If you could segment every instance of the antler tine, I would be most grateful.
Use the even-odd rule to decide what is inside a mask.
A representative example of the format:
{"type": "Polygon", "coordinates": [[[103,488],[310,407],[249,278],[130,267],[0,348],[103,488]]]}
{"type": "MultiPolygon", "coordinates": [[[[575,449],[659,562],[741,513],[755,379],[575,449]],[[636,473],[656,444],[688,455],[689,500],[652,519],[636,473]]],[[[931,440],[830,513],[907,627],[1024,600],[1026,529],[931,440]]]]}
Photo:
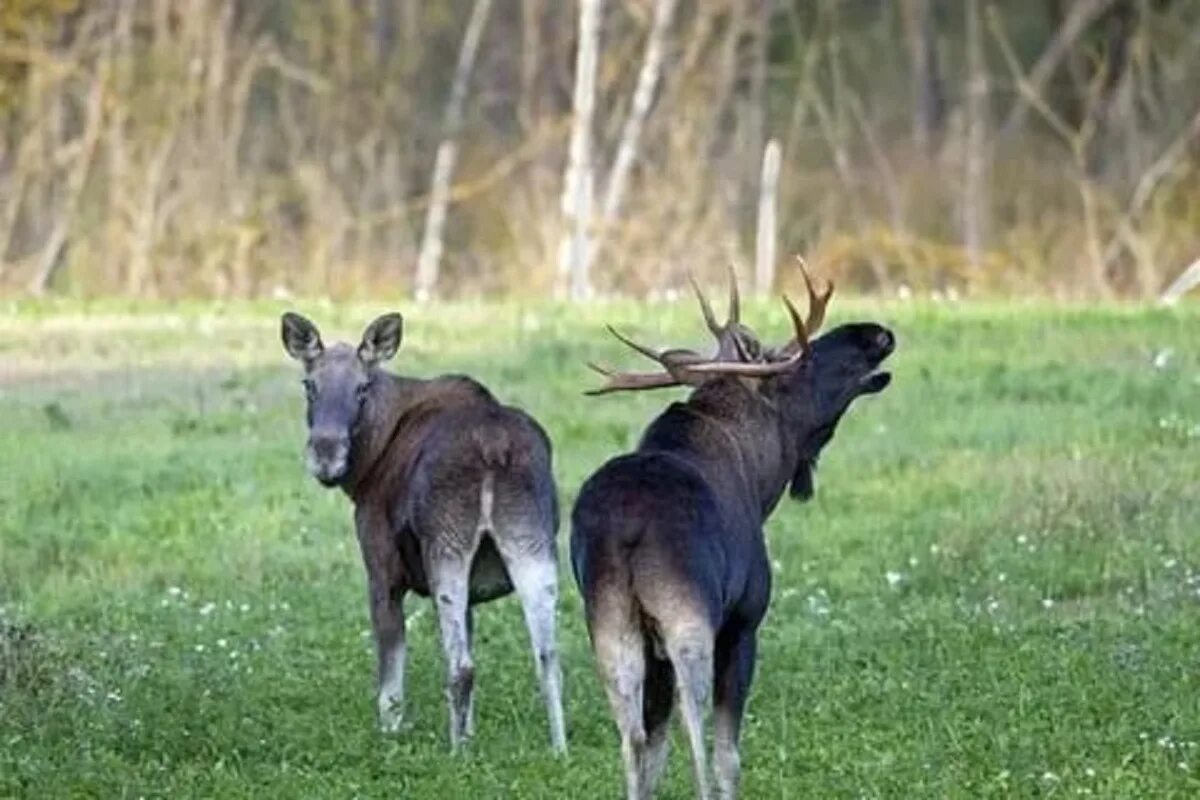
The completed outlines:
{"type": "Polygon", "coordinates": [[[740,321],[740,296],[738,286],[737,274],[733,264],[729,264],[728,268],[730,284],[729,305],[726,327],[740,321]]]}
{"type": "Polygon", "coordinates": [[[669,387],[679,385],[679,381],[667,373],[621,373],[588,361],[587,366],[608,379],[606,383],[600,387],[595,389],[585,390],[584,395],[596,396],[619,391],[635,391],[669,387]]]}
{"type": "Polygon", "coordinates": [[[801,348],[782,361],[766,362],[725,362],[717,361],[692,364],[686,367],[687,372],[706,375],[732,375],[744,377],[770,377],[787,371],[797,364],[804,356],[806,351],[801,348]]]}
{"type": "Polygon", "coordinates": [[[636,342],[619,332],[616,328],[611,325],[606,325],[606,327],[611,334],[625,345],[656,362],[662,364],[663,355],[659,352],[636,342]]]}
{"type": "Polygon", "coordinates": [[[796,259],[806,286],[808,296],[809,308],[808,316],[804,326],[808,336],[816,333],[823,324],[827,305],[834,290],[834,285],[832,281],[826,281],[827,287],[823,293],[818,293],[815,288],[814,283],[808,271],[805,259],[800,255],[796,255],[796,259]]]}
{"type": "Polygon", "coordinates": [[[719,337],[722,332],[722,327],[717,323],[716,318],[711,305],[703,293],[699,285],[691,271],[688,271],[687,276],[699,302],[704,320],[707,327],[713,335],[719,337]]]}
{"type": "Polygon", "coordinates": [[[783,293],[782,298],[791,319],[794,330],[794,340],[799,346],[799,352],[807,352],[810,348],[807,330],[805,324],[802,320],[799,311],[789,297],[783,293]]]}

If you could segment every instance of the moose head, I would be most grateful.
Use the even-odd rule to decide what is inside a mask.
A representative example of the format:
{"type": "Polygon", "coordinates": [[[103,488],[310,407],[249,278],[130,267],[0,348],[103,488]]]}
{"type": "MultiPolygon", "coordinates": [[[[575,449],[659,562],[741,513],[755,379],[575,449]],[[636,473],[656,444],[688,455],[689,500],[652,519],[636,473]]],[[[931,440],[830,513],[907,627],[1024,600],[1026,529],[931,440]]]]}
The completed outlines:
{"type": "Polygon", "coordinates": [[[307,408],[308,440],[306,450],[308,469],[315,478],[325,486],[336,486],[349,474],[354,458],[354,440],[364,417],[377,367],[394,356],[401,342],[403,323],[400,313],[386,313],[368,325],[358,346],[339,342],[327,348],[322,342],[318,328],[306,317],[287,311],[281,318],[281,337],[285,351],[303,365],[307,408]]]}
{"type": "Polygon", "coordinates": [[[803,320],[794,303],[784,294],[783,299],[793,326],[793,336],[780,347],[764,346],[753,331],[739,321],[736,281],[731,289],[729,318],[725,325],[717,325],[710,303],[693,281],[706,325],[717,339],[717,349],[711,358],[687,349],[657,350],[638,344],[610,326],[610,332],[628,346],[662,366],[661,372],[641,373],[618,372],[595,364],[588,365],[607,378],[606,383],[588,394],[650,389],[681,385],[702,388],[717,378],[732,376],[751,386],[778,416],[782,430],[797,437],[792,444],[798,459],[790,483],[792,497],[806,500],[813,494],[813,471],[822,448],[830,441],[841,418],[856,397],[880,392],[890,384],[891,374],[878,368],[896,347],[893,332],[878,324],[865,322],[844,324],[816,338],[834,289],[831,282],[819,292],[801,259],[797,259],[808,296],[808,315],[803,320]]]}

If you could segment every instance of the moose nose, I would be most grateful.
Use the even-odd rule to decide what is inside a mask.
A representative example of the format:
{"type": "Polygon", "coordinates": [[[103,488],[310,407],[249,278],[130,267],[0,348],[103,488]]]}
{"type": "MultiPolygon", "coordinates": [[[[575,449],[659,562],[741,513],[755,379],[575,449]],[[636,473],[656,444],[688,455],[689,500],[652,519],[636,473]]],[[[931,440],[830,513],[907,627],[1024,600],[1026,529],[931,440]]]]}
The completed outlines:
{"type": "Polygon", "coordinates": [[[885,356],[890,354],[893,350],[895,346],[895,338],[893,333],[889,330],[885,328],[880,330],[875,337],[875,344],[881,354],[885,356]]]}
{"type": "Polygon", "coordinates": [[[314,431],[310,434],[309,446],[314,456],[322,460],[336,460],[344,456],[349,447],[349,437],[346,433],[335,431],[314,431]]]}

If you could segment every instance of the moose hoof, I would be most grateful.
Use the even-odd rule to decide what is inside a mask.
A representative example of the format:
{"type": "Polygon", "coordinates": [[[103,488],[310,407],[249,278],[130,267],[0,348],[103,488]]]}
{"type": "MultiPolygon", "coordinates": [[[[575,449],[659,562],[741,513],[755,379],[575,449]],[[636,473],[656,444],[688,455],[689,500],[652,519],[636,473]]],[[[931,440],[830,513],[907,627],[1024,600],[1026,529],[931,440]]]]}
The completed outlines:
{"type": "Polygon", "coordinates": [[[382,734],[393,734],[400,733],[403,729],[403,719],[401,715],[397,714],[381,718],[379,722],[379,729],[382,734]]]}
{"type": "Polygon", "coordinates": [[[403,728],[404,721],[403,710],[399,707],[395,705],[391,705],[379,708],[379,718],[378,723],[380,731],[385,734],[394,734],[400,732],[403,728]]]}

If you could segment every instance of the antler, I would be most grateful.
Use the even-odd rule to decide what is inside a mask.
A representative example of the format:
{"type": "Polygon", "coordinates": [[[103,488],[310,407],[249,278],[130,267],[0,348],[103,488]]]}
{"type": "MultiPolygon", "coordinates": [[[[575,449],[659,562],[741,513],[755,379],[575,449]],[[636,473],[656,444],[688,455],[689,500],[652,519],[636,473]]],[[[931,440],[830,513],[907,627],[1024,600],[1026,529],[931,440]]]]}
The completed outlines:
{"type": "Polygon", "coordinates": [[[687,373],[710,376],[715,375],[735,375],[745,377],[767,377],[785,372],[799,362],[807,354],[807,350],[798,350],[782,361],[764,362],[729,362],[717,361],[697,363],[686,367],[687,373]]]}
{"type": "Polygon", "coordinates": [[[730,286],[728,317],[726,327],[740,322],[740,297],[736,272],[731,263],[728,267],[730,286]]]}
{"type": "Polygon", "coordinates": [[[662,366],[665,371],[661,373],[628,373],[620,372],[588,362],[588,367],[609,379],[601,388],[585,391],[589,395],[599,395],[622,390],[636,391],[680,385],[698,386],[713,375],[731,375],[762,378],[785,372],[801,360],[808,353],[808,340],[799,313],[786,295],[784,301],[792,318],[795,329],[795,341],[802,342],[801,347],[782,360],[767,362],[726,361],[718,359],[705,359],[693,351],[684,349],[656,350],[634,341],[610,325],[606,326],[611,334],[625,345],[662,366]]]}
{"type": "Polygon", "coordinates": [[[600,388],[586,391],[590,396],[623,390],[642,390],[681,385],[698,386],[713,375],[731,375],[754,378],[765,378],[788,371],[810,352],[810,336],[820,328],[834,287],[830,281],[823,293],[818,291],[808,273],[803,259],[797,256],[808,294],[809,306],[807,319],[803,320],[791,299],[784,294],[783,300],[793,324],[794,336],[778,353],[778,360],[761,361],[758,340],[751,331],[740,324],[740,296],[734,269],[730,267],[729,315],[724,326],[718,323],[711,305],[690,272],[688,278],[697,297],[705,323],[718,342],[717,354],[707,359],[689,349],[656,350],[636,342],[609,325],[609,332],[625,345],[662,366],[664,373],[623,373],[591,363],[587,365],[609,380],[600,388]],[[754,346],[754,353],[747,349],[750,344],[754,346]]]}
{"type": "Polygon", "coordinates": [[[823,293],[817,293],[813,281],[807,269],[807,264],[802,256],[797,255],[796,259],[806,286],[809,304],[809,312],[804,328],[810,336],[819,330],[824,321],[826,308],[834,290],[834,282],[826,280],[827,287],[823,293]]]}
{"type": "Polygon", "coordinates": [[[589,362],[588,367],[607,378],[607,382],[602,386],[596,389],[585,390],[585,394],[594,396],[624,390],[632,391],[662,388],[679,385],[678,381],[668,373],[623,373],[589,362]]]}
{"type": "Polygon", "coordinates": [[[724,324],[718,323],[711,304],[705,296],[694,276],[689,271],[688,278],[699,302],[703,318],[707,327],[717,341],[717,351],[711,360],[716,361],[757,361],[762,359],[762,347],[754,333],[740,322],[740,293],[735,269],[732,264],[728,267],[729,281],[729,292],[728,315],[724,324]]]}
{"type": "Polygon", "coordinates": [[[719,339],[723,331],[722,327],[717,321],[711,305],[703,293],[693,274],[689,271],[687,275],[688,280],[692,287],[701,308],[701,312],[707,327],[713,335],[719,339]]]}
{"type": "Polygon", "coordinates": [[[790,359],[797,352],[803,353],[809,351],[809,338],[819,330],[824,321],[827,306],[834,290],[833,281],[826,281],[827,286],[824,292],[818,292],[808,271],[806,262],[802,256],[797,255],[796,260],[805,284],[808,300],[808,317],[802,324],[798,312],[790,299],[784,294],[783,299],[793,323],[794,337],[782,349],[782,353],[790,359]]]}
{"type": "Polygon", "coordinates": [[[675,379],[677,383],[688,383],[686,371],[692,364],[705,363],[709,360],[692,350],[677,348],[659,351],[636,342],[623,334],[612,326],[607,324],[607,328],[612,335],[624,344],[637,352],[661,365],[671,377],[675,379]]]}
{"type": "Polygon", "coordinates": [[[710,332],[721,342],[723,336],[727,334],[731,326],[740,323],[740,294],[735,270],[732,264],[728,268],[730,282],[728,314],[725,325],[718,324],[710,303],[705,296],[693,274],[689,271],[687,276],[700,305],[703,318],[710,332]]]}

